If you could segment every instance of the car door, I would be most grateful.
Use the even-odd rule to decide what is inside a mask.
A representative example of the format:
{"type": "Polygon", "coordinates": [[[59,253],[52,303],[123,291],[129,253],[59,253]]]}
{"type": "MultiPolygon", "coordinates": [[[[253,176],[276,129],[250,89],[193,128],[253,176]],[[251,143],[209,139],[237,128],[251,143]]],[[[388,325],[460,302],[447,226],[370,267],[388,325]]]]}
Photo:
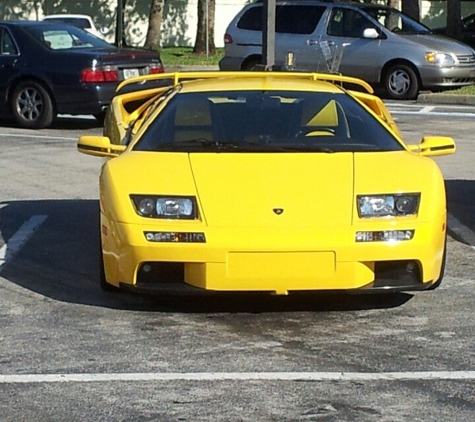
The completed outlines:
{"type": "Polygon", "coordinates": [[[311,71],[316,71],[317,59],[315,51],[315,40],[319,38],[320,24],[327,8],[325,5],[299,4],[289,4],[276,6],[275,37],[275,63],[288,70],[311,71]]]}
{"type": "MultiPolygon", "coordinates": [[[[18,59],[18,49],[9,30],[5,27],[0,25],[0,97],[2,100],[6,98],[6,93],[9,83],[18,71],[15,66],[18,59]]],[[[4,108],[5,104],[0,103],[0,107],[4,108]]]]}
{"type": "Polygon", "coordinates": [[[377,82],[382,65],[383,55],[383,40],[377,27],[369,19],[356,9],[340,7],[335,6],[332,9],[323,35],[320,43],[330,49],[332,54],[327,60],[333,61],[333,71],[337,71],[345,75],[357,77],[369,82],[377,82]],[[373,34],[379,38],[365,38],[364,34],[365,30],[370,28],[374,28],[373,34]]]}

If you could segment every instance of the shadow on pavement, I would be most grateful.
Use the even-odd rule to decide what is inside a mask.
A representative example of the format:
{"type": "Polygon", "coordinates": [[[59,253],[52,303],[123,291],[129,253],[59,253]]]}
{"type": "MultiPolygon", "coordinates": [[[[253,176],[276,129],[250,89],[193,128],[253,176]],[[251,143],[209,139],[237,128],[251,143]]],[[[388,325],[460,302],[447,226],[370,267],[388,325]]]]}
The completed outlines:
{"type": "Polygon", "coordinates": [[[147,311],[208,313],[213,312],[244,312],[248,313],[304,311],[321,312],[387,308],[401,306],[413,296],[405,293],[386,295],[305,294],[301,293],[287,296],[274,296],[267,294],[220,293],[195,296],[142,296],[126,292],[108,293],[102,291],[99,286],[99,237],[98,232],[99,222],[98,215],[99,209],[97,200],[38,200],[36,201],[16,201],[0,203],[0,235],[5,243],[15,234],[25,221],[36,215],[46,215],[47,218],[18,253],[12,255],[0,269],[0,276],[10,282],[29,290],[59,301],[118,309],[147,311]]]}
{"type": "MultiPolygon", "coordinates": [[[[471,180],[446,180],[447,202],[448,212],[451,214],[472,232],[475,232],[475,181],[471,180]]],[[[460,239],[459,233],[451,231],[449,225],[449,232],[453,237],[466,243],[467,243],[465,239],[460,239]]],[[[472,236],[475,240],[475,236],[469,233],[465,237],[471,240],[472,236]]]]}

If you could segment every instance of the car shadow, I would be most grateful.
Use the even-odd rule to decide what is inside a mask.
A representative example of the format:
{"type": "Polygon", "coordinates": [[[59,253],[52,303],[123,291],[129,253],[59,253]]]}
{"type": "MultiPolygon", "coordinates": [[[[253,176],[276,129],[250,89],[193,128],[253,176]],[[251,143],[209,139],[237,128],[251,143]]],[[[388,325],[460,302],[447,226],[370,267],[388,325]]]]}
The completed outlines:
{"type": "Polygon", "coordinates": [[[469,243],[475,246],[475,219],[475,181],[471,180],[446,180],[447,204],[448,212],[453,216],[473,233],[462,233],[457,230],[453,230],[454,228],[449,225],[449,234],[456,239],[465,243],[469,243]]]}
{"type": "Polygon", "coordinates": [[[110,293],[103,292],[99,286],[99,221],[98,216],[99,208],[97,200],[35,200],[33,201],[18,201],[0,202],[0,236],[7,245],[6,263],[0,267],[0,276],[9,282],[57,301],[118,309],[162,312],[203,313],[228,312],[244,312],[249,313],[311,311],[312,312],[349,311],[398,307],[410,300],[413,295],[402,293],[387,295],[375,294],[363,295],[334,293],[316,294],[297,293],[286,296],[274,296],[269,294],[237,293],[214,293],[191,296],[158,296],[140,295],[122,291],[110,293]],[[13,250],[9,255],[9,242],[26,222],[34,216],[48,216],[17,253],[13,250]]]}

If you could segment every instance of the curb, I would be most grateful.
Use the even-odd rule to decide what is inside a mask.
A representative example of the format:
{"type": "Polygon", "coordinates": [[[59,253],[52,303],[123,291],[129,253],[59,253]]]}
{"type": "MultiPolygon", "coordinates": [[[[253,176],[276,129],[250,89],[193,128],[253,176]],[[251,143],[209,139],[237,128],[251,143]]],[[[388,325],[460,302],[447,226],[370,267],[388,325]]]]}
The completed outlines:
{"type": "Polygon", "coordinates": [[[198,66],[198,65],[194,66],[178,65],[172,66],[174,65],[168,66],[164,65],[165,71],[166,73],[179,72],[190,72],[197,71],[195,72],[208,71],[219,71],[219,66],[217,65],[202,65],[198,66]]]}
{"type": "Polygon", "coordinates": [[[475,95],[460,95],[454,94],[432,93],[421,93],[417,99],[417,103],[431,103],[451,105],[475,105],[475,95]]]}

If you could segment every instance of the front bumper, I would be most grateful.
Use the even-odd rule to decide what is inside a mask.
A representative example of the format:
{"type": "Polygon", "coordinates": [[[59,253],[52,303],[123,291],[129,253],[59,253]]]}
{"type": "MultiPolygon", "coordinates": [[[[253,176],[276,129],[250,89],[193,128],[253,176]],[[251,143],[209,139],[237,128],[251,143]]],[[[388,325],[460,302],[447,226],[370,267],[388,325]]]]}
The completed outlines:
{"type": "MultiPolygon", "coordinates": [[[[412,224],[416,234],[412,240],[393,243],[385,242],[355,243],[355,232],[365,228],[289,228],[283,229],[261,228],[206,228],[206,243],[162,243],[146,241],[144,234],[151,227],[132,225],[108,221],[102,216],[102,240],[107,281],[114,285],[142,291],[173,290],[182,291],[198,289],[216,291],[265,291],[277,294],[286,294],[292,291],[391,291],[424,290],[437,281],[441,272],[445,239],[445,220],[422,224],[412,224]]],[[[373,224],[371,230],[383,229],[373,224]]],[[[171,230],[169,226],[161,229],[165,231],[171,230]]],[[[155,226],[152,230],[161,230],[155,226]]]]}
{"type": "Polygon", "coordinates": [[[463,66],[444,68],[433,66],[421,66],[419,70],[422,82],[424,88],[429,89],[438,89],[451,88],[472,85],[475,81],[475,66],[463,66]]]}

